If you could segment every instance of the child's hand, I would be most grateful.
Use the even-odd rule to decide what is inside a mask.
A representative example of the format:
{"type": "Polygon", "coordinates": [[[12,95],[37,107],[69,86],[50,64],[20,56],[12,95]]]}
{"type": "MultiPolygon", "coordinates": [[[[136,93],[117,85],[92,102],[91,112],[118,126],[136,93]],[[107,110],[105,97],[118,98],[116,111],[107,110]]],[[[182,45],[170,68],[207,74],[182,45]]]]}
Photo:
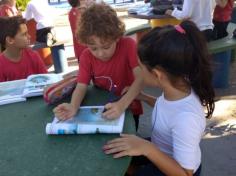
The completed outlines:
{"type": "Polygon", "coordinates": [[[106,111],[102,114],[104,118],[111,119],[109,120],[114,119],[115,119],[119,117],[120,117],[121,114],[125,111],[125,107],[122,106],[119,102],[118,100],[118,102],[110,103],[109,103],[105,105],[105,109],[106,111]]]}
{"type": "Polygon", "coordinates": [[[76,108],[74,108],[71,104],[65,103],[58,105],[57,107],[53,109],[53,111],[56,117],[60,120],[66,120],[73,117],[76,113],[77,112],[76,108]]]}
{"type": "Polygon", "coordinates": [[[138,156],[143,155],[145,156],[147,151],[149,151],[149,148],[151,144],[152,146],[151,142],[136,136],[135,135],[121,134],[121,138],[117,138],[107,142],[108,143],[104,145],[103,148],[105,154],[114,154],[113,157],[115,158],[119,158],[125,156],[138,156]]]}

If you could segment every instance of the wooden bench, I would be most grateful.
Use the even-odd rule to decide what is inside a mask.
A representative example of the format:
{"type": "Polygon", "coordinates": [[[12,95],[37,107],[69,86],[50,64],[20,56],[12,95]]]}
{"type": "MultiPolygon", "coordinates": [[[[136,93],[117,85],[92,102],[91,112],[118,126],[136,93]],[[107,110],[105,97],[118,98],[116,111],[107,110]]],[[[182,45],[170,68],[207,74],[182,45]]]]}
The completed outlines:
{"type": "Polygon", "coordinates": [[[50,47],[45,44],[47,43],[36,42],[30,47],[34,50],[36,50],[44,48],[50,48],[52,56],[53,62],[55,73],[61,73],[66,71],[68,67],[67,58],[65,56],[65,49],[64,44],[70,42],[66,40],[64,41],[60,41],[55,43],[51,46],[50,47]]]}

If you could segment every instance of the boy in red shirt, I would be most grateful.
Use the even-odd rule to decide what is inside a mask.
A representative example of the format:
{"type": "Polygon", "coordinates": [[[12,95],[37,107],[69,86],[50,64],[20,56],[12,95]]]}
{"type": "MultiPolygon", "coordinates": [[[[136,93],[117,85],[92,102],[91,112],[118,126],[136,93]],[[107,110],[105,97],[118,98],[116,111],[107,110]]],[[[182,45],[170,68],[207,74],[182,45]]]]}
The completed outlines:
{"type": "Polygon", "coordinates": [[[87,47],[79,43],[77,38],[76,35],[76,31],[78,26],[77,25],[79,18],[80,20],[81,13],[85,7],[81,6],[80,1],[81,0],[68,0],[69,3],[72,7],[68,15],[69,20],[72,33],[73,39],[73,43],[75,56],[78,60],[79,62],[79,58],[83,50],[87,47]]]}
{"type": "Polygon", "coordinates": [[[115,95],[119,96],[123,95],[119,101],[112,103],[111,102],[105,105],[107,111],[103,113],[104,118],[113,119],[119,117],[124,110],[131,104],[131,109],[133,113],[136,124],[136,129],[138,126],[138,117],[142,112],[142,107],[140,101],[133,101],[140,91],[142,87],[142,82],[143,82],[141,70],[138,63],[138,59],[136,49],[136,44],[134,40],[123,36],[125,30],[125,26],[119,19],[115,11],[110,6],[103,4],[95,4],[90,7],[82,14],[79,25],[78,35],[79,40],[88,47],[82,54],[80,58],[80,66],[78,76],[78,81],[77,86],[72,95],[71,103],[64,103],[58,106],[54,109],[54,113],[59,119],[64,120],[74,116],[79,108],[86,93],[87,87],[91,80],[93,81],[94,85],[115,93],[115,95]]]}
{"type": "Polygon", "coordinates": [[[0,35],[0,41],[3,51],[0,55],[0,82],[9,81],[27,78],[29,75],[34,74],[47,73],[46,67],[41,59],[38,54],[29,48],[27,48],[30,43],[30,37],[28,33],[25,20],[19,16],[11,17],[0,18],[0,24],[1,28],[0,35]]]}
{"type": "Polygon", "coordinates": [[[18,15],[19,13],[16,7],[16,0],[3,0],[1,5],[0,6],[0,17],[3,16],[1,17],[5,16],[9,17],[18,15]]]}
{"type": "Polygon", "coordinates": [[[227,28],[228,25],[231,19],[231,16],[233,9],[234,0],[216,0],[217,5],[216,6],[214,10],[213,18],[214,30],[213,28],[214,39],[219,39],[224,37],[228,35],[227,28]]]}

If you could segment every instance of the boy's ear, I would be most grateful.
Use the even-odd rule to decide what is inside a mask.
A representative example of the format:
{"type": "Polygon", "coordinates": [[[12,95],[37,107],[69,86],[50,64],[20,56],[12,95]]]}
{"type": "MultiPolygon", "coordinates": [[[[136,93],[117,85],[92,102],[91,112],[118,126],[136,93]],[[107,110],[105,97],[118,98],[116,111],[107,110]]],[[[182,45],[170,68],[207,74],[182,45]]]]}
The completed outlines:
{"type": "Polygon", "coordinates": [[[7,36],[6,39],[6,44],[13,44],[15,40],[13,40],[15,39],[9,36],[7,36]]]}

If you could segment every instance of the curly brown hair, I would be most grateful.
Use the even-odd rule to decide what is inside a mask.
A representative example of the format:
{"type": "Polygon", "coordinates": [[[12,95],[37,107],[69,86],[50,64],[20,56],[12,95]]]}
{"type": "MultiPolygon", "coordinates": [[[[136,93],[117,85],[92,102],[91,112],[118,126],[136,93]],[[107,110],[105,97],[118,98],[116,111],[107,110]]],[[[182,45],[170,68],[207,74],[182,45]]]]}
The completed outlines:
{"type": "Polygon", "coordinates": [[[95,36],[99,37],[103,42],[106,41],[113,41],[119,38],[124,34],[125,30],[125,26],[123,22],[119,19],[114,9],[104,3],[100,3],[98,4],[94,4],[87,9],[81,16],[81,18],[78,24],[78,28],[77,35],[78,38],[81,43],[86,44],[90,43],[90,37],[95,36]]]}

